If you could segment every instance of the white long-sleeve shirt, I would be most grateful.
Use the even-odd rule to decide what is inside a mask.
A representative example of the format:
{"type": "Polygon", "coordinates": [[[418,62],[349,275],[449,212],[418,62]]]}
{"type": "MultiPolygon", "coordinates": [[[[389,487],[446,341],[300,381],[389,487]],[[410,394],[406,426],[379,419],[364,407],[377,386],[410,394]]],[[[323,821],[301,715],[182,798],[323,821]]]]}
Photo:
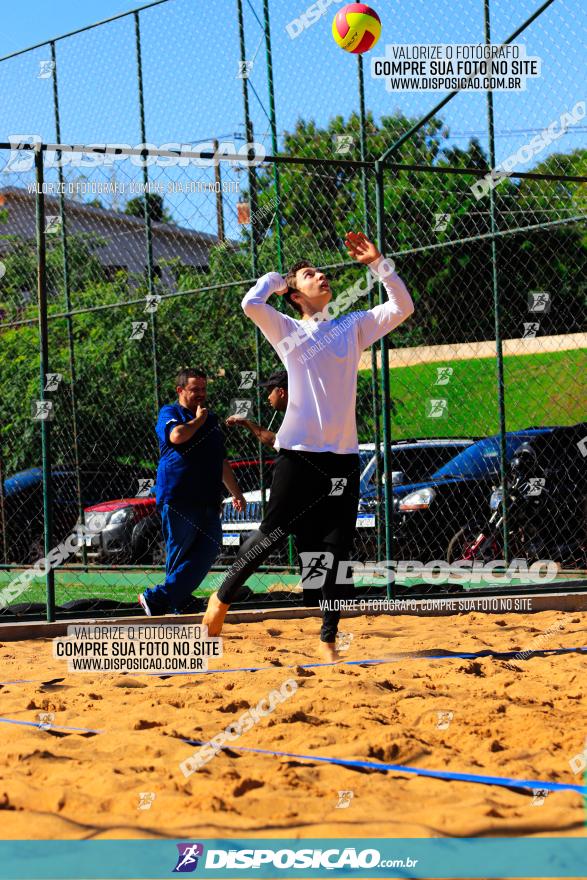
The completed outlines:
{"type": "Polygon", "coordinates": [[[358,367],[361,353],[404,321],[415,309],[405,285],[386,259],[382,257],[368,265],[372,274],[384,284],[389,300],[369,310],[347,312],[329,320],[296,319],[278,311],[266,303],[269,296],[284,287],[284,279],[278,272],[271,272],[261,277],[241,301],[245,313],[259,328],[276,351],[288,374],[288,403],[284,419],[276,437],[275,448],[312,452],[357,453],[358,449],[355,408],[358,367]]]}

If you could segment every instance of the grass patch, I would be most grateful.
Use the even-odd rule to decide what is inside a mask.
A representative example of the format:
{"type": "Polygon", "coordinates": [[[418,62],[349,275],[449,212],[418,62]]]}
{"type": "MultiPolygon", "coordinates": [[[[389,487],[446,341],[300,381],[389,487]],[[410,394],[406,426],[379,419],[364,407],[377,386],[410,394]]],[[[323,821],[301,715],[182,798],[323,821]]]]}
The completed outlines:
{"type": "MultiPolygon", "coordinates": [[[[394,438],[446,436],[485,436],[497,433],[499,429],[496,366],[495,358],[476,359],[435,362],[390,370],[390,385],[392,401],[392,430],[394,438]],[[445,415],[431,418],[428,414],[431,399],[446,399],[445,415]],[[436,385],[439,367],[450,367],[453,371],[448,384],[436,385]]],[[[506,427],[508,431],[543,425],[571,425],[586,419],[584,402],[587,397],[587,349],[504,357],[506,427]]],[[[370,370],[362,370],[359,375],[358,395],[361,431],[360,442],[372,442],[373,436],[370,408],[370,370]]]]}

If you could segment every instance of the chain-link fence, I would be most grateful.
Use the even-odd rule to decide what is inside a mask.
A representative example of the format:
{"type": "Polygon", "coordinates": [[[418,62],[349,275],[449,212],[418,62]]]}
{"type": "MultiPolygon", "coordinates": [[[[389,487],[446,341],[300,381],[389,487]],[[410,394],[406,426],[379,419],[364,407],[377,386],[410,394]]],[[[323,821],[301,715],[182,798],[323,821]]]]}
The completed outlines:
{"type": "MultiPolygon", "coordinates": [[[[204,37],[194,3],[169,0],[0,61],[0,80],[18,85],[18,103],[9,108],[0,159],[1,383],[0,462],[1,602],[6,614],[104,613],[134,608],[137,592],[162,580],[165,551],[153,489],[159,455],[154,426],[159,407],[176,399],[174,377],[183,366],[202,367],[208,376],[208,402],[224,425],[228,459],[247,500],[244,512],[223,501],[223,551],[196,595],[204,596],[217,586],[246,536],[258,527],[265,510],[276,452],[245,425],[225,425],[226,417],[237,414],[276,431],[282,418],[258,383],[282,366],[275,352],[241,310],[240,301],[259,276],[305,258],[328,273],[336,296],[369,275],[345,253],[345,232],[362,229],[396,265],[416,304],[412,318],[362,356],[357,384],[357,419],[362,475],[354,552],[355,580],[364,595],[411,595],[549,583],[564,573],[584,574],[587,566],[585,366],[585,169],[580,84],[570,81],[560,49],[571,40],[578,4],[492,4],[494,44],[523,32],[529,55],[541,56],[546,74],[523,92],[460,93],[434,107],[434,94],[418,94],[418,112],[401,91],[393,114],[378,112],[380,83],[340,50],[318,60],[312,50],[330,23],[265,3],[219,4],[213,20],[223,22],[222,40],[204,37]],[[541,160],[534,132],[561,131],[567,113],[565,140],[541,160]],[[190,72],[161,76],[159,67],[170,47],[190,72]],[[447,108],[463,125],[464,146],[449,132],[447,108]],[[295,85],[297,121],[282,96],[295,85]],[[380,560],[393,560],[399,568],[391,585],[385,569],[380,560]],[[204,133],[192,107],[208,107],[204,133]],[[447,576],[446,564],[460,564],[465,577],[447,576]],[[490,175],[511,156],[510,174],[490,175]],[[176,117],[167,98],[181,94],[176,117]],[[291,131],[278,131],[280,118],[291,119],[291,131]],[[190,40],[198,27],[197,57],[190,40]]],[[[250,580],[238,598],[249,605],[302,599],[295,539],[289,537],[250,580]]],[[[402,43],[489,43],[489,5],[464,4],[456,34],[438,12],[433,33],[419,22],[421,4],[413,2],[402,33],[402,43]]],[[[386,294],[375,285],[351,309],[369,309],[386,294]]]]}

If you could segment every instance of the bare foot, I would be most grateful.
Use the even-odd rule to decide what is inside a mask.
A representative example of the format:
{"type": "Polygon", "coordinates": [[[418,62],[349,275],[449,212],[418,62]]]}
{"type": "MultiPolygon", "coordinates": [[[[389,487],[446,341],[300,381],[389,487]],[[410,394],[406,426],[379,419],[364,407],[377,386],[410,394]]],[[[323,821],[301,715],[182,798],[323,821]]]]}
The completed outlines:
{"type": "Polygon", "coordinates": [[[217,593],[212,593],[210,598],[201,624],[208,626],[208,636],[218,636],[221,632],[226,614],[230,606],[221,602],[217,597],[217,593]]]}
{"type": "Polygon", "coordinates": [[[326,662],[335,662],[340,660],[341,656],[337,651],[335,642],[326,643],[328,642],[319,641],[319,650],[318,652],[321,658],[326,662]]]}

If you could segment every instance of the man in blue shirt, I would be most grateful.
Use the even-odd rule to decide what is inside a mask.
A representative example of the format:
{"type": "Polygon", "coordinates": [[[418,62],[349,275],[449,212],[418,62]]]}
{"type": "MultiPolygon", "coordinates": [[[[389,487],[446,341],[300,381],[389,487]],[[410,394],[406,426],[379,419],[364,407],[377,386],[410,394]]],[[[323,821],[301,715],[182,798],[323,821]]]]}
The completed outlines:
{"type": "Polygon", "coordinates": [[[147,616],[182,612],[192,593],[201,583],[222,548],[221,512],[223,483],[231,494],[234,506],[238,511],[245,510],[245,500],[225,455],[224,437],[217,415],[206,407],[207,377],[201,369],[183,369],[176,378],[177,403],[163,406],[158,417],[156,429],[160,450],[160,459],[157,474],[156,497],[166,544],[166,575],[164,583],[145,590],[138,598],[147,616]]]}

